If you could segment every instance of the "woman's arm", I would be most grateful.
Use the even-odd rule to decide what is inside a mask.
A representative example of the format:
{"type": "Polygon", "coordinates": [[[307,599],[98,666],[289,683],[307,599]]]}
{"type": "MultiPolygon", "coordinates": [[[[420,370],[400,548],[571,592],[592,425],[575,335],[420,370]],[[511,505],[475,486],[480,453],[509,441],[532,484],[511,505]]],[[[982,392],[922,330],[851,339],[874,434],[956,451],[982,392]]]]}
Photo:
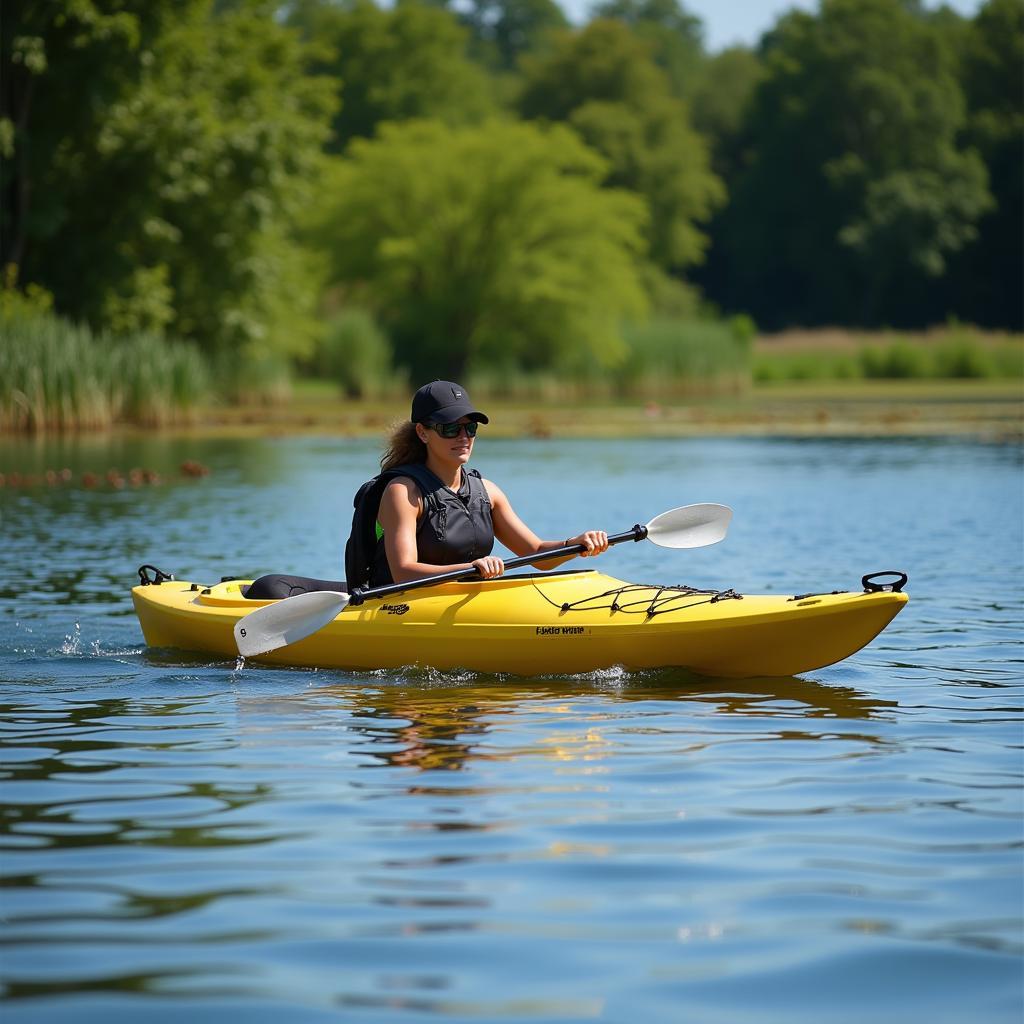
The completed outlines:
{"type": "MultiPolygon", "coordinates": [[[[582,544],[586,549],[580,557],[596,555],[608,550],[607,532],[590,530],[564,540],[549,541],[541,540],[516,514],[504,492],[494,482],[483,480],[492,504],[492,518],[496,538],[518,556],[538,554],[572,544],[582,544]]],[[[552,559],[541,559],[530,564],[539,569],[551,569],[576,556],[570,555],[552,559]]]]}
{"type": "Polygon", "coordinates": [[[416,537],[416,527],[421,508],[421,500],[416,483],[407,477],[399,477],[389,483],[383,493],[378,512],[378,520],[384,532],[385,551],[392,577],[396,583],[403,583],[453,570],[476,568],[484,579],[502,575],[504,568],[502,560],[492,555],[472,562],[441,566],[419,561],[416,537]]]}

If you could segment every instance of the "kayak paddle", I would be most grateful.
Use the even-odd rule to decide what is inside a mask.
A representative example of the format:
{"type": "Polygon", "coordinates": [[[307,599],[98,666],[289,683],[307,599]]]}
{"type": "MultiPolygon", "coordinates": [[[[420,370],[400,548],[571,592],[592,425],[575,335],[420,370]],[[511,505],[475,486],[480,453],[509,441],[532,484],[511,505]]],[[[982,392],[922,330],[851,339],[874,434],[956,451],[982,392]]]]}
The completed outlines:
{"type": "MultiPolygon", "coordinates": [[[[478,577],[476,568],[454,570],[406,582],[365,589],[356,588],[352,593],[333,591],[314,591],[279,600],[256,609],[240,619],[233,628],[238,652],[244,657],[254,657],[300,641],[327,625],[348,605],[428,586],[478,577]]],[[[661,547],[676,549],[696,548],[714,544],[724,539],[732,516],[731,509],[721,504],[701,503],[669,510],[657,516],[644,526],[636,525],[629,530],[608,538],[609,546],[629,541],[649,540],[661,547]]],[[[508,569],[580,553],[586,550],[584,544],[569,544],[551,550],[505,560],[504,565],[508,569]]]]}

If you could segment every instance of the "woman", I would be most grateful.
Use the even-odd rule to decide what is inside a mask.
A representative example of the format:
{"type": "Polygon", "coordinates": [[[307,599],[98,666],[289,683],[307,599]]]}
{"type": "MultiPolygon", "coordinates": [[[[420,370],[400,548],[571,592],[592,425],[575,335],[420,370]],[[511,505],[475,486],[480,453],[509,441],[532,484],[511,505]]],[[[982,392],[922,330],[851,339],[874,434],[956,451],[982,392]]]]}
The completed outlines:
{"type": "MultiPolygon", "coordinates": [[[[380,531],[369,576],[371,587],[391,582],[408,582],[450,570],[475,568],[483,578],[491,579],[504,573],[503,559],[491,554],[495,537],[518,556],[533,555],[574,543],[584,546],[583,556],[593,556],[608,550],[607,533],[591,529],[564,540],[542,541],[516,514],[504,492],[493,482],[482,477],[476,470],[467,469],[479,424],[488,424],[488,417],[475,408],[464,388],[454,382],[437,380],[419,389],[413,399],[410,420],[397,425],[381,462],[384,485],[377,512],[380,531]]],[[[533,563],[548,570],[567,560],[566,556],[533,563]]]]}
{"type": "MultiPolygon", "coordinates": [[[[352,532],[346,548],[346,582],[276,574],[261,577],[249,587],[246,597],[259,600],[278,599],[318,590],[351,590],[357,586],[378,586],[393,582],[403,583],[458,569],[476,569],[482,578],[491,579],[504,573],[503,559],[491,554],[495,537],[518,556],[540,554],[572,543],[584,546],[583,556],[598,555],[609,548],[605,531],[589,530],[564,540],[540,540],[516,514],[501,488],[466,466],[472,454],[478,424],[488,424],[488,417],[474,408],[464,388],[450,381],[435,381],[419,389],[413,398],[411,419],[396,426],[381,462],[382,474],[362,486],[356,497],[352,532]]],[[[574,556],[535,561],[537,568],[551,569],[574,556]]]]}

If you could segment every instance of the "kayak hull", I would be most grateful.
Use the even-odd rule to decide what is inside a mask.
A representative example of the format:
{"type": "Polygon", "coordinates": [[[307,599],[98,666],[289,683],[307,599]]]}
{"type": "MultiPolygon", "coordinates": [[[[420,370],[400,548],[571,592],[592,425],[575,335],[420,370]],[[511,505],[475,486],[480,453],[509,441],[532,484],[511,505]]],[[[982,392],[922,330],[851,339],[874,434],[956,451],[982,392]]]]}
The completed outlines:
{"type": "MultiPolygon", "coordinates": [[[[617,666],[633,669],[681,667],[706,675],[723,677],[790,676],[835,663],[858,651],[886,627],[907,600],[906,594],[889,592],[821,594],[803,597],[723,595],[629,584],[592,570],[450,583],[346,607],[333,621],[306,639],[254,659],[268,664],[355,670],[387,669],[414,665],[522,675],[576,674],[617,666]]],[[[247,600],[241,591],[248,581],[229,581],[209,587],[188,582],[169,581],[133,588],[133,601],[147,644],[236,658],[233,628],[242,616],[269,602],[247,600]]]]}

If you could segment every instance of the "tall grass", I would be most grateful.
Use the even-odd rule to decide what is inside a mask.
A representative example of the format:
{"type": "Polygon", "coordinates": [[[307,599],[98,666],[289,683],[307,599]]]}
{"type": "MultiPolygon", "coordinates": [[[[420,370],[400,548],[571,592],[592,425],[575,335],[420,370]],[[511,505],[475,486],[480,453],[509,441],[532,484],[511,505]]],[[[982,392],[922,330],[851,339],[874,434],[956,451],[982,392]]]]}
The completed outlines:
{"type": "Polygon", "coordinates": [[[344,395],[351,398],[376,398],[404,393],[408,388],[407,376],[394,368],[392,345],[387,336],[369,311],[356,307],[348,307],[334,314],[326,324],[315,353],[312,366],[318,376],[335,382],[344,395]]]}
{"type": "Polygon", "coordinates": [[[475,367],[469,377],[474,393],[513,399],[570,400],[621,398],[664,399],[702,395],[733,394],[744,391],[750,384],[750,348],[754,332],[753,322],[743,316],[724,321],[662,317],[624,328],[625,357],[611,367],[581,360],[559,369],[530,372],[510,367],[475,367]]]}
{"type": "Polygon", "coordinates": [[[0,430],[32,433],[103,428],[122,421],[146,426],[161,426],[189,419],[209,390],[209,374],[204,360],[195,348],[148,333],[121,337],[95,332],[49,313],[0,317],[0,430]]]}
{"type": "Polygon", "coordinates": [[[760,339],[754,349],[752,369],[754,380],[765,383],[789,381],[947,379],[1024,379],[1024,336],[990,332],[957,325],[933,331],[909,334],[863,335],[842,331],[794,332],[773,338],[760,339]]]}

